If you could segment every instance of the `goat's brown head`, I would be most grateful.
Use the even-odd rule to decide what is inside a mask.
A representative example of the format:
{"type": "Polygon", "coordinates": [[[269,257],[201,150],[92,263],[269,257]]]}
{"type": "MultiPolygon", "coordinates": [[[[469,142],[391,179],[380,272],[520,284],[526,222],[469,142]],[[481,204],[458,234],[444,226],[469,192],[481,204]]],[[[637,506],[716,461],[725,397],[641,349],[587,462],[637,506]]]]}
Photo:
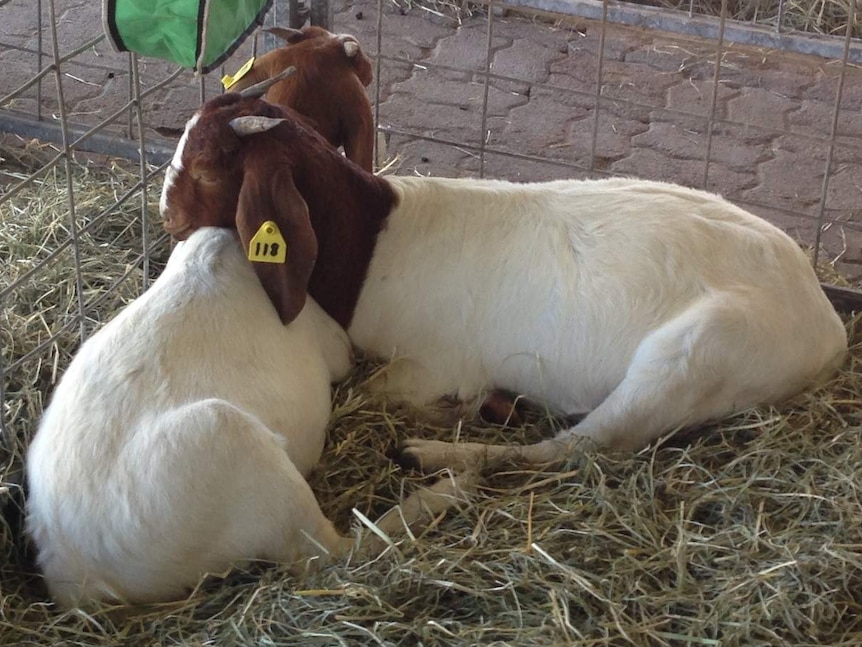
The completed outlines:
{"type": "MultiPolygon", "coordinates": [[[[262,54],[256,58],[248,74],[229,87],[230,91],[238,91],[272,76],[287,66],[292,65],[302,69],[310,77],[325,79],[344,70],[348,70],[357,77],[366,88],[371,83],[373,76],[371,61],[362,50],[358,41],[354,36],[347,34],[334,34],[318,26],[308,26],[302,29],[295,29],[272,27],[264,30],[277,36],[285,41],[286,45],[262,54]]],[[[268,100],[280,103],[274,96],[280,93],[277,85],[267,96],[268,100]]],[[[286,81],[282,86],[296,81],[286,81]]]]}
{"type": "Polygon", "coordinates": [[[327,56],[320,58],[321,65],[334,66],[341,62],[346,62],[351,67],[353,72],[365,87],[369,86],[373,78],[371,62],[362,50],[358,41],[355,37],[349,34],[333,34],[320,27],[314,26],[308,26],[300,30],[291,30],[275,27],[267,29],[287,42],[297,53],[303,51],[326,52],[327,56]]]}
{"type": "Polygon", "coordinates": [[[252,86],[273,78],[292,66],[297,73],[271,85],[267,90],[264,98],[271,103],[290,108],[303,115],[314,128],[335,148],[343,147],[346,156],[367,171],[372,172],[375,133],[372,109],[365,88],[372,80],[372,64],[354,37],[346,34],[333,34],[317,26],[311,26],[300,30],[281,28],[267,29],[284,40],[287,44],[256,57],[250,70],[229,86],[231,92],[244,92],[252,86]]]}
{"type": "Polygon", "coordinates": [[[305,126],[299,116],[255,98],[245,98],[237,94],[225,94],[210,100],[189,121],[166,173],[160,204],[160,210],[165,230],[181,241],[198,228],[208,226],[235,228],[247,252],[252,238],[267,221],[275,221],[287,243],[287,255],[284,263],[253,263],[257,276],[284,323],[296,318],[305,303],[308,283],[317,255],[317,240],[310,223],[307,205],[294,184],[291,159],[285,157],[286,148],[268,146],[269,130],[281,126],[300,131],[303,137],[319,137],[305,126]]]}

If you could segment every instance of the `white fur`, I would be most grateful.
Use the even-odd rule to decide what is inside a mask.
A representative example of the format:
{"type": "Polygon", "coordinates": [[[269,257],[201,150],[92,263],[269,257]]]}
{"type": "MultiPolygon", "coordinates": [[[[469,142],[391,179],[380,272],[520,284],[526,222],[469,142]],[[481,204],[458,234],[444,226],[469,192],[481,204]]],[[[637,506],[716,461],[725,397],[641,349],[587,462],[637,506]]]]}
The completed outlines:
{"type": "Polygon", "coordinates": [[[286,327],[282,325],[231,231],[203,228],[177,247],[160,279],[82,346],[57,387],[28,454],[29,526],[52,597],[66,607],[99,598],[143,602],[176,598],[195,585],[202,573],[223,571],[230,563],[260,557],[292,563],[321,553],[312,540],[333,551],[346,544],[322,514],[304,478],[320,458],[330,411],[330,380],[343,378],[351,366],[347,335],[310,299],[296,320],[286,327]]]}
{"type": "Polygon", "coordinates": [[[166,170],[162,193],[160,197],[160,210],[163,214],[167,209],[167,198],[168,190],[174,185],[184,169],[182,158],[184,148],[187,142],[190,131],[199,120],[199,114],[195,114],[187,123],[184,132],[179,141],[172,159],[166,170]]]}
{"type": "Polygon", "coordinates": [[[426,467],[459,466],[513,455],[540,463],[560,457],[564,447],[582,436],[611,448],[636,449],[668,431],[790,396],[830,374],[841,362],[847,347],[845,328],[821,290],[809,262],[795,242],[777,228],[714,195],[668,184],[626,179],[516,184],[496,181],[388,177],[400,200],[379,236],[348,334],[359,348],[395,360],[376,388],[384,395],[422,406],[450,393],[467,402],[494,388],[508,389],[564,413],[590,412],[579,424],[544,443],[524,449],[411,441],[406,449],[426,467]]]}

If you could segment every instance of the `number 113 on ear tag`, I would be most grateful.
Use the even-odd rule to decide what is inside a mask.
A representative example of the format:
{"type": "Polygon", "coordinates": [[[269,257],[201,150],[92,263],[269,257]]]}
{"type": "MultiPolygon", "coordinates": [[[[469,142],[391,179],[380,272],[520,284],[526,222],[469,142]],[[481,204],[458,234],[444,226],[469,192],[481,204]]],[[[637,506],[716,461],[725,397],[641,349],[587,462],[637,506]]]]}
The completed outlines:
{"type": "Polygon", "coordinates": [[[286,257],[287,245],[276,223],[272,221],[265,221],[252,238],[249,245],[248,259],[253,262],[276,263],[282,264],[286,262],[286,257]]]}

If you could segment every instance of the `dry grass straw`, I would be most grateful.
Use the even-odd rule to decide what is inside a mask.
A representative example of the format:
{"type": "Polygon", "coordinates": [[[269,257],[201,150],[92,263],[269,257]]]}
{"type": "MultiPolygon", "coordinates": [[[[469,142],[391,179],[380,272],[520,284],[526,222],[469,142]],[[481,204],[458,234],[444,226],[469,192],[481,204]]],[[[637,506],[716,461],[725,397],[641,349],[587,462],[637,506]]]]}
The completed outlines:
{"type": "MultiPolygon", "coordinates": [[[[404,541],[369,563],[341,562],[307,577],[291,577],[279,566],[261,564],[206,578],[186,602],[143,609],[58,613],[46,601],[10,507],[0,529],[0,643],[11,645],[504,645],[827,645],[848,647],[862,645],[862,395],[862,316],[847,319],[854,350],[839,375],[819,392],[800,396],[780,409],[758,409],[706,428],[671,436],[636,455],[589,454],[580,461],[541,471],[518,469],[485,478],[473,504],[446,516],[415,543],[404,541]]],[[[353,506],[373,519],[422,479],[400,469],[386,454],[408,435],[451,439],[454,431],[413,422],[403,414],[369,404],[362,386],[373,366],[367,364],[336,392],[330,440],[312,483],[322,507],[344,532],[350,532],[353,506]]],[[[2,237],[3,283],[64,237],[62,183],[51,178],[3,207],[2,237]],[[14,235],[5,230],[8,217],[14,219],[14,235]]],[[[22,290],[30,304],[6,303],[2,312],[4,365],[32,344],[34,332],[75,312],[69,276],[50,268],[22,290]]],[[[7,467],[22,450],[53,382],[54,365],[62,369],[75,345],[65,337],[38,359],[8,377],[7,412],[19,441],[0,453],[0,462],[7,467]]],[[[113,275],[126,264],[134,214],[119,211],[86,242],[84,261],[90,275],[113,275]]],[[[121,169],[81,168],[75,181],[80,204],[96,210],[112,200],[126,176],[121,169]]],[[[502,430],[477,423],[460,429],[463,438],[529,442],[553,432],[554,421],[540,413],[523,429],[502,430]]],[[[138,292],[133,286],[112,294],[97,314],[104,317],[138,292]]]]}
{"type": "MultiPolygon", "coordinates": [[[[853,5],[853,0],[792,0],[784,3],[782,26],[784,30],[792,29],[804,32],[844,36],[849,13],[853,5]]],[[[727,0],[727,18],[743,22],[750,22],[764,26],[775,27],[778,23],[780,0],[727,0]]],[[[720,16],[722,0],[640,0],[639,3],[670,8],[701,15],[720,16]]],[[[855,37],[861,33],[858,23],[853,30],[855,37]]]]}
{"type": "MultiPolygon", "coordinates": [[[[853,0],[727,0],[727,19],[774,29],[778,25],[781,12],[781,31],[797,30],[801,32],[844,37],[849,14],[854,5],[853,0]]],[[[417,7],[439,17],[452,19],[457,21],[462,17],[485,11],[484,5],[466,0],[391,0],[396,7],[417,7]]],[[[721,15],[722,0],[628,0],[632,3],[677,10],[692,15],[717,17],[721,15]]],[[[854,37],[862,36],[862,26],[857,18],[852,29],[854,37]]],[[[531,13],[528,8],[512,7],[511,11],[527,14],[531,13]]],[[[504,0],[500,0],[501,4],[506,4],[504,0]]]]}
{"type": "MultiPolygon", "coordinates": [[[[20,498],[22,454],[58,375],[76,349],[81,329],[76,266],[81,270],[85,330],[92,330],[140,293],[143,285],[140,192],[119,206],[110,207],[136,183],[136,174],[116,164],[106,168],[93,159],[76,163],[72,182],[76,214],[78,260],[70,236],[71,225],[65,169],[59,166],[6,201],[3,196],[56,153],[51,147],[31,142],[24,146],[0,146],[0,291],[16,285],[0,302],[0,358],[5,396],[2,403],[6,430],[0,438],[0,504],[9,516],[20,498]]],[[[7,524],[0,525],[0,556],[6,564],[13,558],[14,538],[7,524]]],[[[166,256],[165,242],[150,254],[151,275],[158,274],[166,256]]],[[[148,226],[151,242],[164,237],[156,222],[148,226]]],[[[0,579],[0,591],[5,592],[4,579],[0,579]]]]}

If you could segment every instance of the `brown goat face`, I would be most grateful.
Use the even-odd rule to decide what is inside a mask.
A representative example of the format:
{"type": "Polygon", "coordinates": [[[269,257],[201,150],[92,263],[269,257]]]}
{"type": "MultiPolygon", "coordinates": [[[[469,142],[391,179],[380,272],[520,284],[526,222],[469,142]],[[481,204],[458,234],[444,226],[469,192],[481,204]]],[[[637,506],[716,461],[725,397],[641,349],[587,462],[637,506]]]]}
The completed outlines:
{"type": "Polygon", "coordinates": [[[299,30],[275,27],[266,29],[286,41],[285,45],[256,57],[250,70],[230,85],[230,92],[246,92],[290,69],[296,72],[274,82],[264,93],[265,101],[296,111],[335,148],[343,147],[346,156],[367,171],[372,173],[375,132],[372,110],[365,88],[372,82],[372,66],[356,38],[348,34],[334,34],[318,26],[310,26],[299,30]]]}
{"type": "Polygon", "coordinates": [[[160,201],[160,212],[164,229],[178,240],[183,240],[200,227],[233,227],[237,198],[241,183],[241,170],[234,154],[239,145],[237,138],[226,128],[223,133],[192,133],[198,125],[201,116],[199,112],[188,123],[170,164],[166,170],[164,183],[160,201]],[[200,146],[206,137],[212,137],[217,146],[200,146]]]}
{"type": "Polygon", "coordinates": [[[183,239],[199,228],[209,226],[236,229],[247,254],[257,233],[277,227],[286,244],[278,246],[287,254],[263,261],[250,255],[252,267],[284,324],[292,321],[303,308],[307,295],[307,287],[317,256],[317,240],[310,223],[307,205],[295,184],[290,166],[276,163],[270,150],[271,130],[285,121],[286,112],[259,99],[242,98],[235,94],[225,94],[207,102],[189,122],[166,174],[160,205],[164,229],[176,238],[183,239]],[[246,124],[245,128],[236,126],[235,121],[246,124]]]}
{"type": "Polygon", "coordinates": [[[290,36],[277,32],[272,28],[268,30],[279,35],[291,45],[296,45],[308,40],[308,51],[318,51],[317,56],[326,51],[326,55],[320,58],[321,63],[325,63],[334,68],[346,60],[364,87],[369,87],[372,80],[372,68],[371,61],[361,49],[359,42],[352,34],[335,34],[316,26],[308,26],[290,36]]]}

